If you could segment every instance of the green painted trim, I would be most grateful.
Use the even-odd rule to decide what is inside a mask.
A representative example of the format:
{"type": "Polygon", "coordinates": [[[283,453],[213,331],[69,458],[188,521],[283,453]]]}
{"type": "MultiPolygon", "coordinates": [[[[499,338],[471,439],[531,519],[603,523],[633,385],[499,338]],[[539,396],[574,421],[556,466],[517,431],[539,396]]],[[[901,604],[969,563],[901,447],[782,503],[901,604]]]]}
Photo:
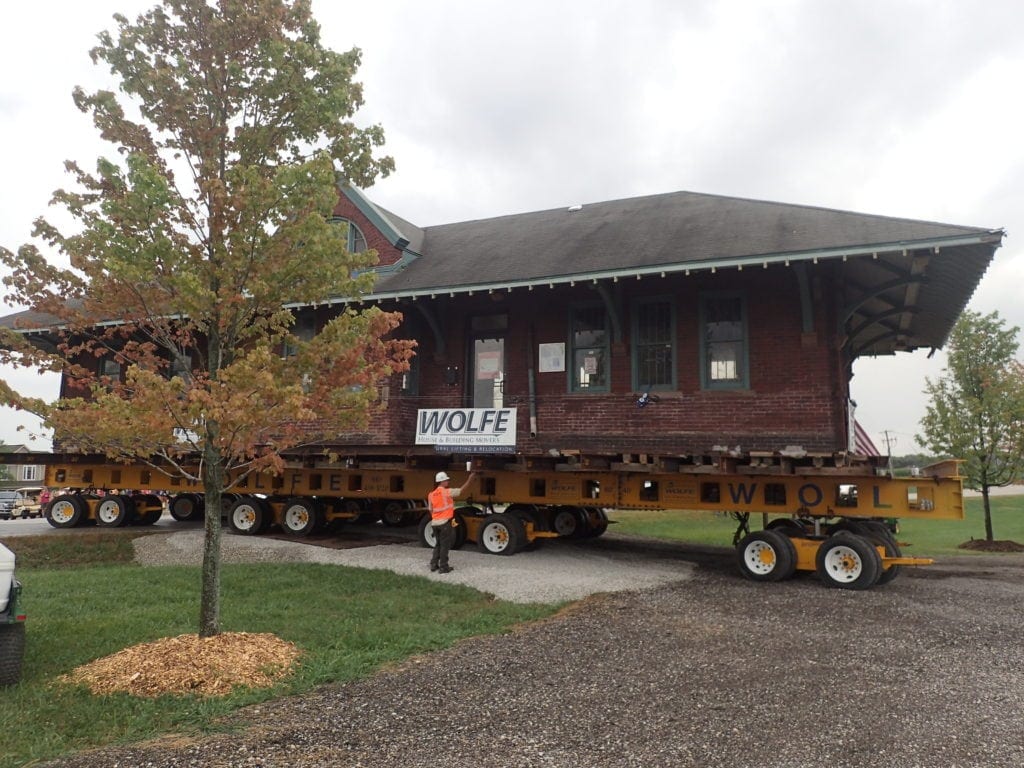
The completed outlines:
{"type": "Polygon", "coordinates": [[[383,235],[396,247],[403,249],[410,243],[409,239],[403,236],[399,229],[359,190],[347,184],[339,183],[338,188],[383,235]]]}
{"type": "MultiPolygon", "coordinates": [[[[839,259],[880,255],[888,252],[992,243],[999,245],[1003,234],[1002,229],[978,235],[874,245],[806,252],[770,254],[727,259],[712,259],[693,262],[578,273],[546,277],[455,285],[442,285],[413,289],[372,293],[361,297],[360,301],[380,301],[405,298],[432,297],[446,294],[450,296],[492,290],[512,290],[559,286],[568,284],[605,281],[633,280],[662,275],[711,271],[720,269],[765,268],[771,265],[789,266],[791,262],[839,259]]],[[[347,303],[352,299],[339,297],[326,303],[347,303]]],[[[419,255],[411,252],[413,259],[419,255]]]]}
{"type": "Polygon", "coordinates": [[[698,298],[699,314],[699,350],[700,358],[699,362],[701,389],[709,391],[750,390],[749,349],[750,344],[748,304],[746,295],[740,291],[726,291],[703,291],[698,298]],[[706,307],[708,300],[738,297],[741,301],[741,316],[743,328],[741,363],[741,375],[738,382],[710,382],[707,363],[706,322],[706,307]]]}
{"type": "MultiPolygon", "coordinates": [[[[611,330],[609,326],[609,312],[602,302],[583,302],[569,304],[567,315],[567,339],[566,350],[567,394],[607,393],[611,391],[612,360],[611,355],[611,330]],[[603,348],[606,366],[606,385],[580,388],[575,379],[576,370],[575,361],[576,348],[574,342],[573,321],[574,315],[577,311],[598,308],[604,314],[604,324],[605,342],[603,348]]],[[[586,349],[596,349],[599,347],[582,347],[586,349]]]]}
{"type": "Polygon", "coordinates": [[[669,295],[636,298],[631,303],[631,378],[634,392],[641,393],[645,391],[673,391],[678,389],[678,350],[677,305],[673,296],[669,295]],[[671,380],[668,384],[654,385],[639,381],[639,308],[642,304],[668,303],[671,315],[671,380]]]}

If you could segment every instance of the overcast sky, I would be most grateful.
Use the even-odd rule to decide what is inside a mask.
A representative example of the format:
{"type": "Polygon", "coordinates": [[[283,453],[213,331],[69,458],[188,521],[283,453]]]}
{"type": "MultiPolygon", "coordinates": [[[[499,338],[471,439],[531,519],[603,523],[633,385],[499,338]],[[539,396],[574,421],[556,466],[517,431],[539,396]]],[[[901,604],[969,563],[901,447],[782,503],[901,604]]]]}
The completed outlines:
{"type": "MultiPolygon", "coordinates": [[[[365,104],[356,121],[383,124],[397,172],[367,191],[371,199],[420,226],[680,190],[720,194],[1007,230],[1008,236],[969,306],[980,311],[998,310],[1011,324],[1024,326],[1024,258],[1024,132],[1024,4],[1018,0],[768,0],[764,2],[716,0],[463,0],[377,0],[371,3],[313,0],[326,45],[337,50],[361,47],[365,104]]],[[[155,4],[150,0],[37,0],[5,5],[0,33],[0,169],[0,243],[11,249],[28,240],[32,219],[46,211],[51,191],[68,183],[62,161],[75,158],[88,168],[106,148],[69,96],[75,84],[91,88],[110,83],[86,55],[100,29],[112,29],[115,11],[133,17],[155,4]]],[[[911,453],[925,405],[924,377],[941,375],[944,356],[917,354],[858,361],[852,386],[860,420],[883,450],[888,437],[893,454],[911,453]]],[[[23,390],[56,397],[56,378],[6,372],[7,379],[23,390]]],[[[0,410],[0,441],[26,442],[18,413],[0,410]]]]}

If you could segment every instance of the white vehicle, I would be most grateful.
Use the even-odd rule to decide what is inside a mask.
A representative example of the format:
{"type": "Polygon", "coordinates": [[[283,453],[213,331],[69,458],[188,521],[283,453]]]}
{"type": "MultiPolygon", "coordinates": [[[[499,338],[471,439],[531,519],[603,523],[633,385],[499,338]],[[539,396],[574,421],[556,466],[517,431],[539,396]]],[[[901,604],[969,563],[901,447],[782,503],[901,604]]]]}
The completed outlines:
{"type": "Polygon", "coordinates": [[[43,487],[24,487],[15,490],[16,497],[10,511],[10,518],[22,518],[41,517],[44,511],[40,502],[40,495],[43,491],[43,487]]]}
{"type": "Polygon", "coordinates": [[[19,605],[21,585],[14,577],[15,554],[0,543],[0,687],[16,684],[20,682],[25,643],[25,616],[19,605]]]}
{"type": "Polygon", "coordinates": [[[11,519],[15,503],[19,497],[16,490],[0,490],[0,519],[11,519]]]}

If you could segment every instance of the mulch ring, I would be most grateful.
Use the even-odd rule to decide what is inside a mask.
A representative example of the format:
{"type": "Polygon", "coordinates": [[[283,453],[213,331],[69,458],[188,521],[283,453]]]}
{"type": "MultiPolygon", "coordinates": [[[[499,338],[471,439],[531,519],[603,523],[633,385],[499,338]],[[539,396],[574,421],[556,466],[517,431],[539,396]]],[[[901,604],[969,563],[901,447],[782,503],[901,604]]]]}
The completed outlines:
{"type": "Polygon", "coordinates": [[[1016,542],[1008,540],[995,540],[991,541],[979,539],[972,539],[959,545],[958,548],[974,551],[997,553],[1005,553],[1024,552],[1024,546],[1016,542]]]}
{"type": "Polygon", "coordinates": [[[296,646],[268,633],[225,632],[208,638],[188,634],[136,645],[79,667],[60,678],[62,682],[86,685],[93,694],[101,695],[119,692],[142,697],[155,697],[167,694],[192,694],[206,697],[227,695],[236,687],[262,688],[271,686],[292,672],[301,652],[296,646]]]}

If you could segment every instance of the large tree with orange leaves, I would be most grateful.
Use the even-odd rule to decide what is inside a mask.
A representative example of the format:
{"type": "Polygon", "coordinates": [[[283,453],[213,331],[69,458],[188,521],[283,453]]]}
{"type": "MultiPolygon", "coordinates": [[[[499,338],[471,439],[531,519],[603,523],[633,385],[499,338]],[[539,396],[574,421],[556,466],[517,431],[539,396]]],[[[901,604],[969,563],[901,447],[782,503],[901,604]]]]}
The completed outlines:
{"type": "MultiPolygon", "coordinates": [[[[3,401],[39,415],[63,442],[119,460],[143,461],[203,483],[209,510],[220,510],[222,493],[246,473],[272,471],[281,464],[280,451],[340,433],[366,422],[380,378],[407,366],[411,343],[387,339],[400,318],[374,309],[348,308],[309,340],[293,332],[294,308],[341,296],[356,299],[371,287],[374,253],[350,254],[344,229],[328,221],[342,182],[365,187],[392,169],[392,159],[373,154],[384,141],[381,127],[358,128],[351,119],[362,102],[361,86],[353,81],[361,52],[336,53],[324,47],[308,0],[166,0],[134,21],[115,15],[116,31],[101,33],[92,60],[109,66],[120,92],[75,90],[74,100],[116,150],[114,158],[101,158],[91,172],[69,161],[76,188],[56,191],[54,201],[77,222],[69,234],[41,218],[34,229],[51,258],[32,244],[0,254],[11,273],[5,280],[9,301],[49,315],[62,341],[56,348],[35,348],[20,334],[5,334],[6,361],[64,372],[83,395],[46,403],[0,385],[3,401]],[[106,374],[88,359],[111,360],[106,374]]],[[[199,634],[209,636],[220,632],[220,515],[207,514],[199,634]]]]}

